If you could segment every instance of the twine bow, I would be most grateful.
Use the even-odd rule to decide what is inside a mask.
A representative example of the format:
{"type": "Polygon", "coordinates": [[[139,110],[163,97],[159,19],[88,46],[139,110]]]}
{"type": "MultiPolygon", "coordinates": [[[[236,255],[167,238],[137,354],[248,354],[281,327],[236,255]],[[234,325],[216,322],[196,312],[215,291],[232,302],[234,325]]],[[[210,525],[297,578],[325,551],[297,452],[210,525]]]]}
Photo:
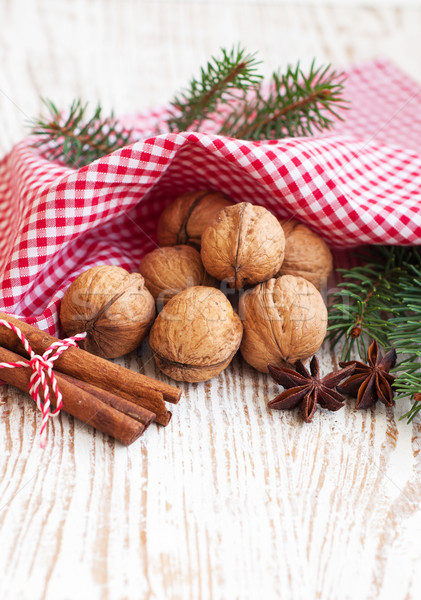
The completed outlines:
{"type": "Polygon", "coordinates": [[[86,332],[55,342],[48,347],[45,352],[41,355],[36,354],[32,349],[27,339],[19,328],[5,320],[0,320],[0,324],[12,330],[17,336],[30,356],[30,360],[24,359],[18,362],[0,363],[0,368],[6,368],[29,367],[33,370],[30,381],[29,393],[43,416],[40,432],[40,444],[43,449],[46,445],[46,427],[49,419],[58,415],[63,406],[61,393],[53,370],[54,363],[65,350],[71,347],[77,346],[77,342],[85,338],[87,334],[86,332]],[[50,390],[50,385],[56,399],[56,408],[51,411],[50,390]]]}

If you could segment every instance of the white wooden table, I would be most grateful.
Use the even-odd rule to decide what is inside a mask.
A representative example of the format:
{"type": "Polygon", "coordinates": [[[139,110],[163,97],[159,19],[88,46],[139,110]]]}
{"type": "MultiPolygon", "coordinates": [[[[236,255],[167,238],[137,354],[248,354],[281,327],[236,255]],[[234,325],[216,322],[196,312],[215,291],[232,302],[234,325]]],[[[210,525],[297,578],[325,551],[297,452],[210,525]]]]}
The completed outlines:
{"type": "MultiPolygon", "coordinates": [[[[266,402],[276,394],[276,385],[235,358],[233,365],[211,383],[182,386],[184,394],[167,429],[152,426],[140,441],[127,449],[63,414],[51,427],[48,449],[39,449],[40,417],[28,397],[9,388],[0,391],[0,599],[7,600],[238,599],[419,599],[421,591],[421,499],[420,420],[409,426],[398,418],[409,408],[409,402],[399,404],[393,413],[380,406],[374,411],[356,412],[350,407],[336,413],[317,413],[311,425],[303,425],[296,413],[268,412],[266,402]]],[[[310,6],[272,2],[146,2],[137,0],[7,1],[0,2],[0,151],[4,153],[25,134],[25,119],[40,112],[40,94],[65,107],[77,95],[120,114],[166,101],[213,52],[240,41],[250,50],[259,50],[267,72],[300,58],[307,65],[314,56],[340,66],[381,56],[389,58],[421,82],[421,6],[363,8],[356,6],[310,6]]],[[[152,375],[156,374],[148,351],[121,362],[152,375]]],[[[325,373],[333,364],[327,347],[322,365],[325,373]]]]}

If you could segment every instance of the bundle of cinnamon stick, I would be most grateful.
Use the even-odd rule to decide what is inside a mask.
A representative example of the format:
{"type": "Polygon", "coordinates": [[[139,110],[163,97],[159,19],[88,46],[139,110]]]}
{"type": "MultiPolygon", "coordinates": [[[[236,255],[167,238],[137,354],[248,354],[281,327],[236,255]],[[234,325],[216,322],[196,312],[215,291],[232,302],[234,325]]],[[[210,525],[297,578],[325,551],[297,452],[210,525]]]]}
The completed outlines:
{"type": "MultiPolygon", "coordinates": [[[[76,418],[113,437],[125,445],[129,445],[137,439],[153,421],[165,426],[169,423],[171,415],[164,402],[177,403],[181,395],[180,389],[128,369],[78,348],[69,348],[55,362],[54,370],[63,399],[63,410],[76,418]]],[[[0,318],[12,323],[22,331],[34,351],[38,354],[43,354],[48,347],[58,339],[10,315],[0,312],[0,318]]],[[[0,362],[16,362],[29,357],[24,347],[14,332],[4,327],[0,327],[0,362]]],[[[2,369],[0,375],[1,380],[28,393],[31,370],[23,366],[11,369],[2,369]]],[[[55,397],[50,389],[53,405],[55,397]]]]}

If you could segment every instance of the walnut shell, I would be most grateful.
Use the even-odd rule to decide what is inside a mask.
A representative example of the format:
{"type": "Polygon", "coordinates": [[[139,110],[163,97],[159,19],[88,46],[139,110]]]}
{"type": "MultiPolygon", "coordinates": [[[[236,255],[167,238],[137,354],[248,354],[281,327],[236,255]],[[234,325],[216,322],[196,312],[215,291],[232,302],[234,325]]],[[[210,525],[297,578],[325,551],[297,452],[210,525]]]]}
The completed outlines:
{"type": "Polygon", "coordinates": [[[180,381],[197,382],[206,381],[216,376],[226,368],[239,348],[243,329],[240,319],[222,292],[212,287],[197,286],[188,288],[172,298],[165,306],[157,318],[150,332],[149,342],[154,354],[155,361],[160,370],[173,379],[180,381]]]}
{"type": "Polygon", "coordinates": [[[286,275],[265,282],[244,293],[240,301],[240,315],[243,320],[244,333],[241,348],[242,355],[247,362],[260,371],[268,373],[267,364],[293,363],[297,360],[304,360],[316,353],[325,338],[327,325],[327,310],[321,295],[314,285],[301,277],[286,275]]]}
{"type": "Polygon", "coordinates": [[[212,223],[207,227],[202,236],[201,258],[206,270],[217,279],[228,281],[229,285],[239,290],[247,284],[256,284],[271,278],[277,274],[283,262],[285,239],[282,228],[275,216],[263,207],[244,202],[223,209],[212,223]]]}
{"type": "Polygon", "coordinates": [[[200,253],[192,247],[187,245],[177,245],[158,248],[144,256],[139,267],[139,271],[144,278],[146,286],[157,302],[159,306],[165,305],[172,297],[188,287],[200,285],[211,285],[211,278],[206,272],[201,260],[200,253]]]}
{"type": "Polygon", "coordinates": [[[316,233],[303,224],[295,220],[280,221],[284,231],[286,243],[285,246],[285,256],[279,274],[282,275],[288,274],[303,277],[315,285],[319,290],[326,287],[328,278],[333,268],[333,260],[331,251],[325,241],[316,233]]]}
{"type": "Polygon", "coordinates": [[[87,336],[79,346],[92,353],[105,358],[114,358],[122,356],[134,350],[146,336],[155,316],[155,302],[150,292],[146,289],[142,275],[135,273],[130,274],[123,268],[108,265],[91,268],[79,275],[66,291],[60,306],[60,319],[63,329],[68,336],[87,331],[87,336]]]}
{"type": "Polygon", "coordinates": [[[220,210],[232,204],[228,197],[224,194],[219,192],[203,191],[185,193],[180,196],[166,208],[162,213],[159,220],[157,233],[158,241],[161,246],[171,246],[181,244],[188,244],[200,249],[201,241],[201,237],[204,230],[215,217],[220,210]]]}

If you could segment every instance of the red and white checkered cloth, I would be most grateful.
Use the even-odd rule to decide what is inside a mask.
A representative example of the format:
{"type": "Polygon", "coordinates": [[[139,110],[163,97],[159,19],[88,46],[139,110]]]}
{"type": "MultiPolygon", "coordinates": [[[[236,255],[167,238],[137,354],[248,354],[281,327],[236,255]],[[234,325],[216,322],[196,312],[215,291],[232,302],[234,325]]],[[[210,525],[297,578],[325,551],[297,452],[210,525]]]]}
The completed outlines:
{"type": "Polygon", "coordinates": [[[57,332],[57,308],[65,289],[80,272],[94,265],[113,264],[135,271],[142,255],[155,247],[157,219],[164,207],[182,192],[205,188],[224,191],[235,201],[249,201],[264,205],[279,217],[295,216],[320,233],[334,247],[350,247],[362,244],[421,244],[421,88],[388,62],[378,61],[350,70],[345,94],[352,102],[344,123],[339,121],[333,132],[314,137],[255,143],[202,133],[165,134],[146,138],[164,112],[149,112],[124,121],[134,127],[141,140],[77,171],[46,160],[24,139],[0,163],[0,310],[14,313],[52,333],[57,332]]]}

